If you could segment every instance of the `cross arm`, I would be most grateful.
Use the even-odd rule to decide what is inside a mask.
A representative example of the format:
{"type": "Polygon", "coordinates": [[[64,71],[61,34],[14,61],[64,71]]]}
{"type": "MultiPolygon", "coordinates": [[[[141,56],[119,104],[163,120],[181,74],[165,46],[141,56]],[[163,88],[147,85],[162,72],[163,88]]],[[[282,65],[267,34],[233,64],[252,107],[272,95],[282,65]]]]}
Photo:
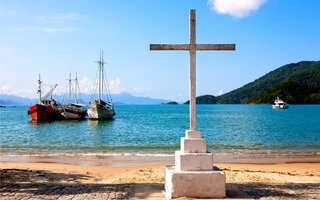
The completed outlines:
{"type": "Polygon", "coordinates": [[[196,50],[235,50],[236,46],[235,44],[196,44],[196,50]]]}
{"type": "Polygon", "coordinates": [[[189,49],[189,44],[150,44],[150,50],[189,50],[190,48],[189,49]]]}

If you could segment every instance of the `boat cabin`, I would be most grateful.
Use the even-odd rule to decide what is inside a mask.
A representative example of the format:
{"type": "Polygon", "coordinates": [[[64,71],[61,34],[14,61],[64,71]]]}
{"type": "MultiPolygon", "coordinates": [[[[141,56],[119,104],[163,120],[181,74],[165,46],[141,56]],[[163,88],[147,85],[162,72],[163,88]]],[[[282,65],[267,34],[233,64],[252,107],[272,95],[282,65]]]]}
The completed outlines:
{"type": "Polygon", "coordinates": [[[48,99],[44,100],[40,100],[40,105],[49,106],[55,106],[56,105],[56,101],[52,99],[48,99]]]}

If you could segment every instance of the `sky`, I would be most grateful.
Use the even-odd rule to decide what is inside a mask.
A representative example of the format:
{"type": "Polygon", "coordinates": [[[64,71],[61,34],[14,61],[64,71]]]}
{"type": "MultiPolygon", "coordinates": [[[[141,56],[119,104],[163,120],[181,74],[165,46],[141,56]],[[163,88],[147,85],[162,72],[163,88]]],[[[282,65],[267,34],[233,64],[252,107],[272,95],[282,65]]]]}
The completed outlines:
{"type": "Polygon", "coordinates": [[[189,55],[187,51],[149,51],[149,45],[153,43],[183,44],[189,42],[189,9],[196,9],[196,29],[197,43],[212,43],[217,44],[236,43],[236,51],[202,51],[197,53],[197,96],[207,94],[220,95],[238,88],[285,64],[308,60],[320,60],[320,0],[303,1],[299,0],[155,0],[67,0],[0,0],[0,93],[32,98],[37,98],[37,80],[40,73],[45,84],[58,83],[57,94],[64,93],[68,84],[67,79],[70,72],[74,75],[77,69],[81,92],[91,94],[95,80],[100,49],[104,50],[105,68],[111,93],[128,92],[136,96],[142,96],[179,101],[189,100],[189,55]]]}

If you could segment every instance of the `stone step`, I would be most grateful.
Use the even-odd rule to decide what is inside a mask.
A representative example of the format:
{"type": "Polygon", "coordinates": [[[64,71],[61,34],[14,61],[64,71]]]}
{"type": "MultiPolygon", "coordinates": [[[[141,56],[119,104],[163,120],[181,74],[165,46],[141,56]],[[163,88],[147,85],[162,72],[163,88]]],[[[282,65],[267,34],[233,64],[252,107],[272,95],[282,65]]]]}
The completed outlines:
{"type": "Polygon", "coordinates": [[[185,153],[180,151],[176,151],[175,154],[175,162],[176,170],[181,171],[207,171],[212,170],[213,162],[213,157],[211,153],[185,153]]]}
{"type": "Polygon", "coordinates": [[[166,166],[165,171],[165,187],[167,199],[183,197],[206,198],[222,198],[226,196],[226,182],[225,173],[218,168],[211,165],[211,170],[207,171],[181,171],[177,170],[174,166],[166,166]]]}
{"type": "Polygon", "coordinates": [[[206,139],[202,138],[181,138],[181,152],[186,153],[205,153],[207,152],[206,143],[206,139]]]}

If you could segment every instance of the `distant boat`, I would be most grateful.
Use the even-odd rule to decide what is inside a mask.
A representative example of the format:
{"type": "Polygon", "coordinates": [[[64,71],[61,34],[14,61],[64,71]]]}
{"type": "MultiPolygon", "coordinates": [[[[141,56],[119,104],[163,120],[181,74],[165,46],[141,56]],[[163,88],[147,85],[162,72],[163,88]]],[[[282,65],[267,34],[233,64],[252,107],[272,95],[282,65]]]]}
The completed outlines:
{"type": "Polygon", "coordinates": [[[57,84],[54,85],[44,97],[42,97],[42,90],[41,86],[42,82],[40,78],[40,73],[39,75],[38,85],[39,100],[39,104],[36,104],[29,107],[28,111],[28,115],[31,115],[32,120],[53,120],[61,118],[60,115],[61,117],[59,110],[58,105],[54,99],[52,99],[52,94],[54,90],[57,86],[57,84]],[[51,95],[50,99],[47,98],[51,95]]]}
{"type": "Polygon", "coordinates": [[[279,98],[278,96],[274,103],[276,104],[272,105],[273,109],[288,109],[289,107],[289,105],[284,101],[280,99],[279,98]]]}
{"type": "Polygon", "coordinates": [[[110,91],[109,93],[108,86],[106,91],[108,98],[109,96],[109,101],[105,100],[103,100],[104,87],[108,85],[107,84],[104,73],[104,67],[103,52],[100,51],[100,59],[96,62],[99,64],[98,75],[98,99],[89,104],[88,109],[88,115],[90,119],[105,119],[109,120],[113,119],[113,116],[115,116],[114,105],[112,104],[112,100],[110,96],[110,91]]]}
{"type": "Polygon", "coordinates": [[[71,91],[72,83],[71,74],[70,72],[69,79],[69,103],[61,106],[61,114],[64,118],[69,119],[85,119],[87,114],[86,105],[77,103],[77,91],[79,87],[77,78],[77,74],[76,72],[76,77],[74,81],[74,94],[75,102],[73,103],[71,103],[71,91]]]}

